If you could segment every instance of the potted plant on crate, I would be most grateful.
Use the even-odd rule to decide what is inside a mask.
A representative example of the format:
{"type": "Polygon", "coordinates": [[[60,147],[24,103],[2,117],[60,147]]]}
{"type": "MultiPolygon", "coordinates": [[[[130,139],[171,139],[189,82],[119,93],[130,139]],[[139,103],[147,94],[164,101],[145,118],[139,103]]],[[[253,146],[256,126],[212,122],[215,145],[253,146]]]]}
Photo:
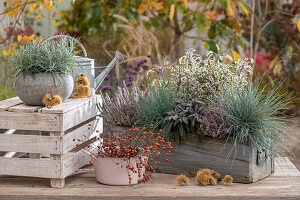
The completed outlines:
{"type": "Polygon", "coordinates": [[[43,105],[42,99],[46,94],[57,95],[61,97],[63,101],[69,98],[73,91],[74,82],[72,76],[70,75],[70,71],[77,66],[74,49],[75,47],[75,40],[63,38],[56,41],[48,41],[43,43],[39,42],[29,42],[24,45],[19,47],[12,56],[12,61],[14,68],[12,75],[15,76],[15,80],[14,84],[16,93],[23,102],[29,105],[43,105]]]}
{"type": "MultiPolygon", "coordinates": [[[[124,185],[135,184],[145,182],[151,178],[151,172],[155,172],[154,167],[148,163],[148,160],[153,161],[153,157],[159,157],[162,155],[170,156],[173,148],[170,142],[166,142],[161,136],[162,130],[155,132],[153,131],[153,125],[149,128],[144,127],[141,129],[135,127],[136,123],[133,124],[128,130],[114,133],[110,132],[103,134],[99,137],[100,142],[99,146],[91,145],[81,150],[92,157],[90,163],[93,164],[96,178],[99,183],[111,185],[124,185]]],[[[156,163],[163,166],[165,162],[169,162],[169,158],[165,158],[164,162],[156,163]]]]}

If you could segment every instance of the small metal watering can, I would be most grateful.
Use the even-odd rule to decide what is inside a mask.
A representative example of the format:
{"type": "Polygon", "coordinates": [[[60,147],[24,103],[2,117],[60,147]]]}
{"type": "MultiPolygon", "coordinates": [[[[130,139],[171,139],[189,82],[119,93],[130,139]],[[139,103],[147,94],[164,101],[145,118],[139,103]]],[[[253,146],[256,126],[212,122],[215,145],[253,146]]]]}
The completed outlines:
{"type": "Polygon", "coordinates": [[[58,35],[51,37],[44,41],[44,43],[50,40],[62,37],[66,37],[72,39],[74,39],[82,50],[85,57],[77,56],[75,58],[79,65],[78,68],[74,69],[72,73],[71,74],[74,80],[75,80],[78,75],[83,73],[87,76],[90,82],[90,86],[92,90],[92,95],[95,95],[95,93],[102,83],[108,74],[115,65],[118,60],[119,62],[124,60],[124,58],[120,52],[116,51],[114,59],[110,62],[104,70],[95,78],[95,74],[94,59],[89,58],[87,57],[87,53],[83,45],[76,39],[70,36],[66,35],[58,35]]]}

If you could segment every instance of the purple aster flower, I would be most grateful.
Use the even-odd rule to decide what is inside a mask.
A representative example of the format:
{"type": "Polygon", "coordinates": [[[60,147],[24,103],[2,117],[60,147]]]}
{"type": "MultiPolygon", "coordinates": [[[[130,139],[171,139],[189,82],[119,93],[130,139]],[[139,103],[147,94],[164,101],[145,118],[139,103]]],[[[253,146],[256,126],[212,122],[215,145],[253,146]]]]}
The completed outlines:
{"type": "Polygon", "coordinates": [[[130,74],[136,74],[139,73],[135,70],[128,68],[125,70],[125,73],[130,74]]]}

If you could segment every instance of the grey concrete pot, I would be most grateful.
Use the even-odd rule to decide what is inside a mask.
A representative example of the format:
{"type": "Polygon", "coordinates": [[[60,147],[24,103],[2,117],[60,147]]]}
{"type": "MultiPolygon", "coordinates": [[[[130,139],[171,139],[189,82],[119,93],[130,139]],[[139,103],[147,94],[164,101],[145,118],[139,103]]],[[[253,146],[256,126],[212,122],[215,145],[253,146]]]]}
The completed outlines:
{"type": "Polygon", "coordinates": [[[20,75],[16,78],[14,83],[16,95],[25,103],[29,105],[43,105],[42,99],[46,93],[50,93],[53,95],[60,95],[64,101],[70,97],[73,91],[74,81],[71,75],[60,75],[49,73],[38,73],[33,76],[27,75],[20,75]]]}

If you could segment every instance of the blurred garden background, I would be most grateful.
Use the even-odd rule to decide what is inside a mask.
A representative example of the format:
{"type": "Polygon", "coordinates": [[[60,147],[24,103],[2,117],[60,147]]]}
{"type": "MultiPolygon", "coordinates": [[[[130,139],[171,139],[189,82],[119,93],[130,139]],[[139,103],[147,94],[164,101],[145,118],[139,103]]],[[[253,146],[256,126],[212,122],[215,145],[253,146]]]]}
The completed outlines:
{"type": "MultiPolygon", "coordinates": [[[[165,61],[174,62],[190,48],[195,48],[196,52],[205,55],[207,50],[224,52],[232,56],[235,60],[246,57],[254,59],[254,74],[253,78],[262,77],[265,84],[272,88],[277,81],[285,79],[282,89],[282,93],[287,92],[292,94],[296,99],[290,109],[290,114],[298,116],[300,104],[298,97],[300,93],[300,0],[295,0],[0,0],[0,100],[14,97],[13,78],[10,74],[12,69],[10,62],[10,57],[18,46],[30,41],[46,39],[56,34],[67,34],[78,38],[88,52],[88,57],[95,59],[96,73],[100,73],[113,57],[117,49],[125,56],[125,61],[118,64],[106,78],[100,89],[107,92],[113,92],[117,86],[124,84],[128,86],[135,84],[142,89],[146,88],[148,71],[163,65],[165,61]]],[[[291,126],[295,133],[290,140],[296,145],[293,151],[296,157],[294,162],[300,170],[300,125],[295,121],[291,126]]]]}

